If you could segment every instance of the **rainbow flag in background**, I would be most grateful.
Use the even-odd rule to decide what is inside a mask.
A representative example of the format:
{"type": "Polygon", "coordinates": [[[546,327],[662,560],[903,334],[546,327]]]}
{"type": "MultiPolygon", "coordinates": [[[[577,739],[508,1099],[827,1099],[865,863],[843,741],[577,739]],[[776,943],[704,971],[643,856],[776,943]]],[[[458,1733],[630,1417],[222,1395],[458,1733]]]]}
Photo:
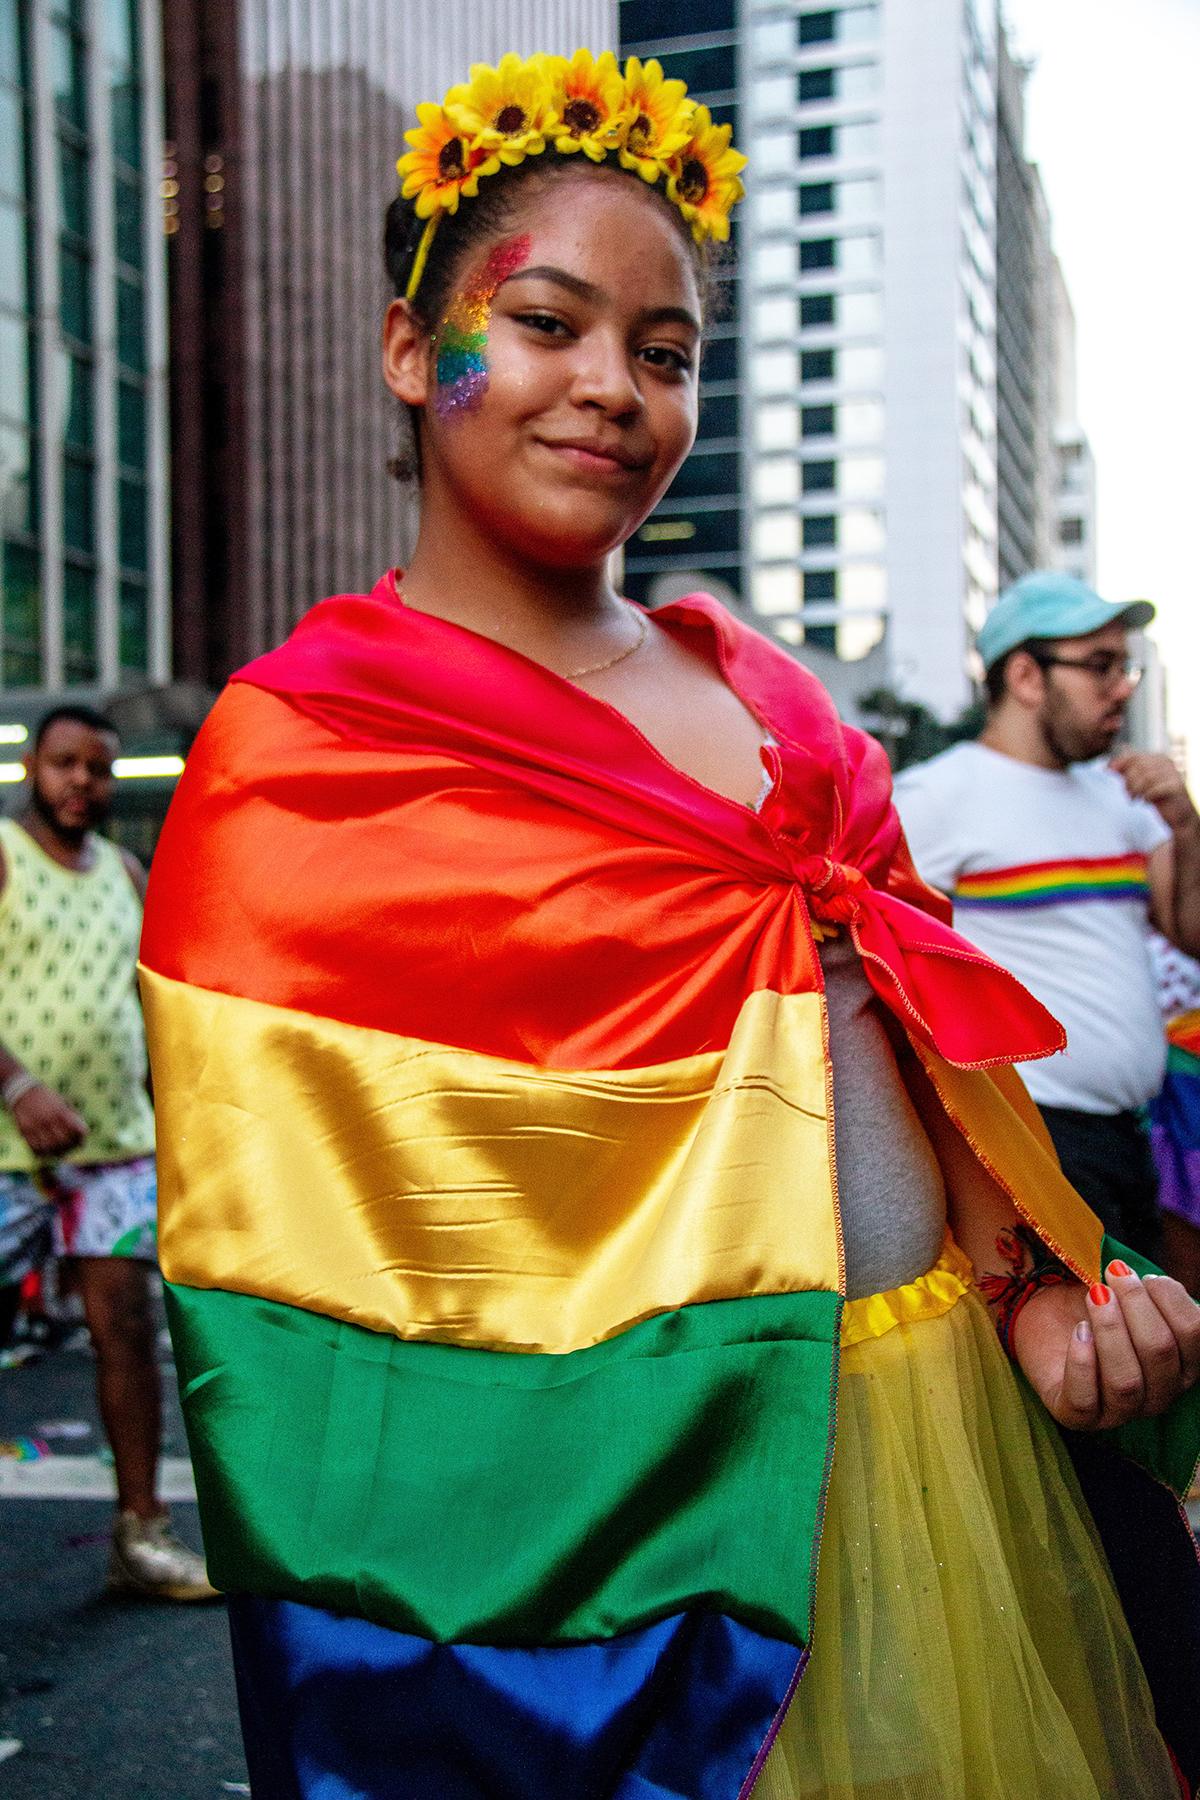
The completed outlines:
{"type": "Polygon", "coordinates": [[[1159,1177],[1159,1204],[1200,1228],[1200,1008],[1174,1018],[1167,1027],[1168,1050],[1167,1069],[1162,1091],[1149,1107],[1151,1144],[1159,1177]]]}
{"type": "Polygon", "coordinates": [[[986,909],[1024,909],[1088,901],[1146,901],[1148,894],[1147,859],[1142,853],[1116,857],[1052,860],[960,875],[952,895],[955,908],[986,909]]]}

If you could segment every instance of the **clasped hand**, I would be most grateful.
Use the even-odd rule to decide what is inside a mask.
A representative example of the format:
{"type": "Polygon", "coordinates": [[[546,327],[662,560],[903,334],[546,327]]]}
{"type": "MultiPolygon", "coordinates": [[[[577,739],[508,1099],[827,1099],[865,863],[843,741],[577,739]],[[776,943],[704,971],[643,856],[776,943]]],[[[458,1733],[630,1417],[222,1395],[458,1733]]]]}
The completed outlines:
{"type": "Polygon", "coordinates": [[[1012,1345],[1016,1360],[1053,1417],[1064,1427],[1080,1430],[1102,1430],[1163,1412],[1200,1378],[1200,1308],[1178,1281],[1166,1276],[1141,1277],[1120,1261],[1109,1264],[1105,1282],[1087,1289],[1081,1282],[1043,1288],[1023,1309],[1014,1326],[1012,1345]]]}

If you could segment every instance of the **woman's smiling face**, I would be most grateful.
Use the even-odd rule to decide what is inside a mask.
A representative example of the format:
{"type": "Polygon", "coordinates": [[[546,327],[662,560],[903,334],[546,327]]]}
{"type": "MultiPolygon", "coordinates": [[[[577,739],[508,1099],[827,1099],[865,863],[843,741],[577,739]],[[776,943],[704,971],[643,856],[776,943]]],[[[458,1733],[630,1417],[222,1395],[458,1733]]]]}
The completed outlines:
{"type": "Polygon", "coordinates": [[[563,170],[520,195],[502,236],[474,246],[459,269],[435,339],[426,349],[420,393],[411,358],[400,384],[388,362],[389,380],[402,399],[423,406],[422,441],[424,503],[465,515],[506,554],[557,569],[595,565],[632,534],[662,495],[693,442],[697,417],[700,303],[693,259],[661,198],[625,174],[563,170]]]}

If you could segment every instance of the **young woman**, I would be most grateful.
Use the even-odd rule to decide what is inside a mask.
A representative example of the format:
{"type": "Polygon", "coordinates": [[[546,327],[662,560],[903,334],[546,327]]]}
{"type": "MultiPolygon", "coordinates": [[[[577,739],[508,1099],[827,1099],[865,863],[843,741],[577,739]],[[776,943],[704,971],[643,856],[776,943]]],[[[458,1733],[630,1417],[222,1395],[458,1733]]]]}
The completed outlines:
{"type": "Polygon", "coordinates": [[[1122,1257],[1062,1178],[1010,1063],[1061,1048],[1061,1032],[1017,984],[955,936],[903,850],[881,749],[841,723],[806,671],[702,595],[648,615],[619,596],[611,560],[667,489],[693,440],[711,239],[726,237],[741,158],[659,67],[579,55],[482,68],[422,117],[388,226],[384,375],[413,423],[422,523],[413,561],[365,595],[329,600],[228,688],[193,753],[154,868],[143,957],[160,1121],[163,1256],[211,1570],[231,1601],[241,1703],[255,1795],[475,1800],[842,1795],[908,1800],[1165,1796],[1178,1790],[1136,1652],[1053,1422],[1113,1434],[1178,1494],[1195,1467],[1200,1312],[1177,1285],[1122,1257]]]}

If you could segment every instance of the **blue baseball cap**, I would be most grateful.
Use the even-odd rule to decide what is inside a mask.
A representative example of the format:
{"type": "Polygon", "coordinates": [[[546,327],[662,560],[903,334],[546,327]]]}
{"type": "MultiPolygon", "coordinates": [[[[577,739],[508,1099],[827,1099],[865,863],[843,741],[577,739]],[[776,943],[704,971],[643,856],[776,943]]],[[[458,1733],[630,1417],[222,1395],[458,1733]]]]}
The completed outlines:
{"type": "Polygon", "coordinates": [[[1031,639],[1070,639],[1087,635],[1113,623],[1132,629],[1142,629],[1155,617],[1155,607],[1146,600],[1118,603],[1106,602],[1086,584],[1066,574],[1053,571],[1035,571],[1021,577],[1001,594],[977,636],[977,648],[986,670],[1019,645],[1031,639]]]}

